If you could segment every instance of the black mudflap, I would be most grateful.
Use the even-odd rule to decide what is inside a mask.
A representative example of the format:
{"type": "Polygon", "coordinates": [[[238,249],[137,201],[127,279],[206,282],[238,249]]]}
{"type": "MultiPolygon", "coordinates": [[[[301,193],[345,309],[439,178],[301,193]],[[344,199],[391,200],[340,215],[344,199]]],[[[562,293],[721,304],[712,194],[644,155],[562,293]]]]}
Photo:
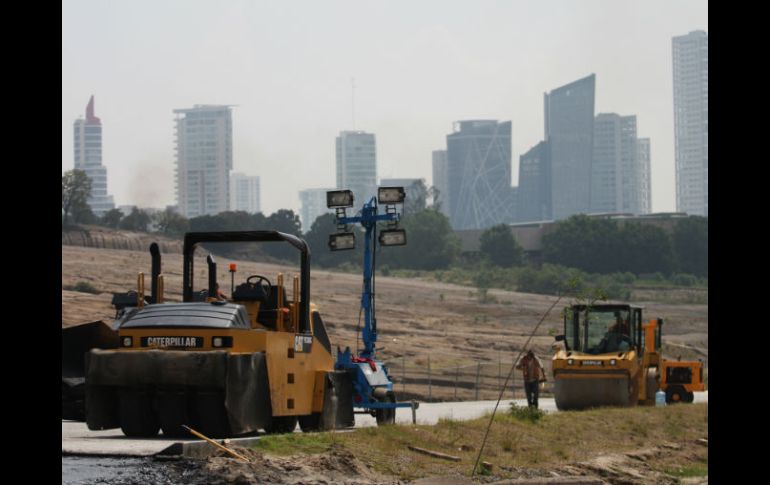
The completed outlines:
{"type": "Polygon", "coordinates": [[[252,432],[264,427],[269,415],[269,391],[265,353],[231,354],[221,351],[199,352],[154,350],[141,352],[93,350],[86,355],[86,375],[85,396],[86,418],[89,429],[95,430],[116,428],[121,425],[118,410],[118,390],[127,388],[156,390],[165,388],[174,389],[193,388],[220,392],[223,397],[231,434],[236,435],[252,432]]]}
{"type": "Polygon", "coordinates": [[[352,379],[350,374],[345,371],[332,371],[327,374],[324,398],[324,405],[322,413],[321,426],[323,430],[353,427],[355,423],[353,411],[352,390],[352,379]]]}
{"type": "Polygon", "coordinates": [[[228,359],[226,392],[225,397],[225,406],[228,412],[231,432],[236,435],[256,431],[264,427],[270,415],[270,400],[265,353],[230,355],[228,359]]]}

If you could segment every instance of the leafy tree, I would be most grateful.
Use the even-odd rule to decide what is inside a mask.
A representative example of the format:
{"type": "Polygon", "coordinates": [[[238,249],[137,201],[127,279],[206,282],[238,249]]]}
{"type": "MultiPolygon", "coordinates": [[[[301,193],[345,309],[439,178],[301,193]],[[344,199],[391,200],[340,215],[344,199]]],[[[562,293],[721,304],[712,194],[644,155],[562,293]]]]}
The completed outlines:
{"type": "Polygon", "coordinates": [[[622,243],[619,230],[615,222],[605,219],[592,218],[580,213],[557,223],[553,232],[544,236],[542,240],[543,248],[543,258],[545,262],[576,268],[589,272],[608,273],[617,271],[621,267],[622,249],[622,243]]]}
{"type": "Polygon", "coordinates": [[[89,205],[84,201],[79,201],[72,206],[70,210],[72,214],[72,218],[75,223],[84,224],[92,224],[97,223],[98,219],[92,211],[89,205]]]}
{"type": "Polygon", "coordinates": [[[633,223],[627,223],[620,229],[621,255],[617,271],[628,271],[636,274],[658,272],[670,274],[674,266],[674,256],[672,248],[671,239],[665,231],[659,227],[647,224],[633,223]]]}
{"type": "Polygon", "coordinates": [[[253,214],[243,211],[227,211],[212,215],[198,216],[189,220],[190,230],[196,232],[240,231],[255,230],[266,230],[270,229],[267,225],[267,219],[262,213],[253,214]]]}
{"type": "Polygon", "coordinates": [[[412,214],[415,214],[427,208],[427,200],[429,195],[429,191],[425,184],[424,179],[419,179],[406,188],[406,197],[404,201],[404,208],[403,216],[406,217],[412,214]]]}
{"type": "Polygon", "coordinates": [[[119,209],[115,208],[106,212],[102,217],[100,221],[101,225],[115,229],[119,227],[120,222],[124,215],[119,209]]]}
{"type": "Polygon", "coordinates": [[[425,209],[403,219],[402,227],[406,230],[407,246],[403,247],[383,248],[380,261],[390,267],[399,267],[428,270],[447,268],[455,261],[460,251],[460,241],[452,229],[448,219],[441,213],[433,209],[425,209]]]}
{"type": "Polygon", "coordinates": [[[684,273],[693,274],[702,277],[708,277],[708,218],[699,216],[691,216],[691,217],[680,219],[674,228],[672,237],[674,252],[676,256],[679,271],[684,273]]]}
{"type": "Polygon", "coordinates": [[[156,216],[156,224],[160,233],[171,236],[178,236],[182,235],[189,230],[190,226],[188,219],[171,209],[168,208],[156,216]]]}
{"type": "Polygon", "coordinates": [[[324,267],[335,267],[345,263],[357,264],[361,264],[363,256],[363,234],[356,230],[356,246],[354,250],[336,251],[331,251],[328,245],[329,235],[337,232],[335,217],[334,213],[327,213],[317,217],[312,224],[310,230],[303,235],[303,237],[310,247],[311,253],[311,263],[324,267]]]}
{"type": "Polygon", "coordinates": [[[509,226],[505,224],[499,224],[488,229],[482,233],[480,240],[481,248],[481,253],[490,261],[496,265],[504,267],[518,266],[522,264],[523,256],[523,249],[514,237],[509,226]]]}
{"type": "Polygon", "coordinates": [[[122,219],[119,225],[120,229],[143,232],[147,232],[148,227],[151,221],[151,217],[146,212],[134,207],[132,211],[129,215],[122,219]]]}
{"type": "Polygon", "coordinates": [[[92,182],[83,170],[74,169],[66,172],[62,176],[62,199],[63,221],[64,226],[68,223],[68,217],[73,208],[79,208],[82,212],[82,207],[87,204],[87,199],[91,196],[92,182]]]}
{"type": "Polygon", "coordinates": [[[428,190],[428,192],[432,202],[428,207],[438,211],[440,211],[445,201],[445,197],[442,195],[440,190],[434,186],[431,186],[428,190]]]}
{"type": "MultiPolygon", "coordinates": [[[[277,231],[297,236],[301,236],[301,224],[299,215],[288,209],[280,209],[268,217],[264,229],[277,231]]],[[[296,249],[287,243],[269,243],[264,245],[264,251],[268,254],[276,258],[288,261],[298,261],[299,255],[296,249]]]]}

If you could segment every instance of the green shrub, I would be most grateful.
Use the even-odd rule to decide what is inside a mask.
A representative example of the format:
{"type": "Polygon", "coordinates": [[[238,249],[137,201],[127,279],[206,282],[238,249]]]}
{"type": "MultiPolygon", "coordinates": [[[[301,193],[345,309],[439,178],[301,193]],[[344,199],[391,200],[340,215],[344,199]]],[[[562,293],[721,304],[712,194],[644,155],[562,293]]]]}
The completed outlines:
{"type": "Polygon", "coordinates": [[[102,292],[99,290],[90,283],[85,281],[79,281],[73,285],[64,285],[63,289],[71,291],[94,294],[99,294],[102,292]]]}
{"type": "Polygon", "coordinates": [[[525,421],[529,421],[534,423],[541,419],[545,414],[542,410],[532,407],[519,406],[515,402],[511,402],[510,415],[514,418],[518,420],[525,421]]]}
{"type": "Polygon", "coordinates": [[[682,286],[689,287],[695,286],[698,282],[698,278],[696,276],[689,274],[676,274],[671,277],[672,283],[678,286],[682,286]]]}

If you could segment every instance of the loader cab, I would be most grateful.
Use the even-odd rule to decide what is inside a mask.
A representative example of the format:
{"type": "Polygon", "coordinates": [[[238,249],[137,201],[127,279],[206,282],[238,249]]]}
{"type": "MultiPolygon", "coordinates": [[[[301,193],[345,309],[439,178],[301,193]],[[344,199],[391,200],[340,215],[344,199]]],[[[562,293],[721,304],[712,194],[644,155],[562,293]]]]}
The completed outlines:
{"type": "Polygon", "coordinates": [[[634,350],[640,353],[643,348],[642,315],[641,308],[624,305],[608,304],[610,305],[574,305],[566,309],[564,317],[564,339],[567,349],[592,355],[597,355],[611,353],[621,353],[634,350]]]}

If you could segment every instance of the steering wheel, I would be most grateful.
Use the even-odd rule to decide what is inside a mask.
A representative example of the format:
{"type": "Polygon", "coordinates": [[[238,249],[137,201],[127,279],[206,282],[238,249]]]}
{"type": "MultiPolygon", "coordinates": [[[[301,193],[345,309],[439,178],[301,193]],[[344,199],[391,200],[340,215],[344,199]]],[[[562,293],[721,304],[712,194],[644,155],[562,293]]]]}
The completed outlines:
{"type": "Polygon", "coordinates": [[[263,282],[266,283],[267,287],[265,298],[267,298],[270,296],[272,289],[272,285],[270,281],[264,276],[255,274],[248,277],[246,283],[251,287],[255,287],[263,282]],[[257,280],[253,282],[252,280],[257,280]]]}

